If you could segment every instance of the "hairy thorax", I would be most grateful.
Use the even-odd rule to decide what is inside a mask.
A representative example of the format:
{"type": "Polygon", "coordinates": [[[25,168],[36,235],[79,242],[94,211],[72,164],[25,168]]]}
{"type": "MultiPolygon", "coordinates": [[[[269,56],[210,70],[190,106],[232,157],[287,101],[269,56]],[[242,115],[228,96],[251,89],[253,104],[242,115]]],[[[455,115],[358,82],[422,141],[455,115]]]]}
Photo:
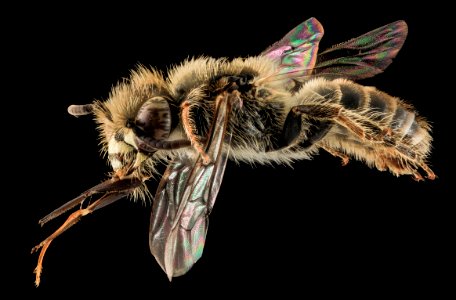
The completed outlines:
{"type": "MultiPolygon", "coordinates": [[[[270,161],[287,162],[293,157],[292,152],[288,150],[272,152],[267,152],[276,144],[281,132],[286,115],[290,108],[298,103],[289,91],[284,88],[283,79],[279,80],[275,79],[277,74],[276,64],[263,57],[253,57],[243,59],[239,58],[231,61],[224,59],[200,58],[189,60],[174,68],[170,73],[169,81],[171,88],[170,93],[178,106],[185,102],[192,106],[191,115],[196,132],[202,140],[206,137],[212,123],[215,106],[215,97],[233,80],[238,79],[246,84],[238,87],[242,105],[234,108],[227,131],[233,135],[229,149],[231,158],[242,161],[266,163],[270,161]]],[[[183,135],[180,125],[175,130],[183,135]]],[[[300,158],[305,158],[308,154],[300,153],[300,158]]]]}

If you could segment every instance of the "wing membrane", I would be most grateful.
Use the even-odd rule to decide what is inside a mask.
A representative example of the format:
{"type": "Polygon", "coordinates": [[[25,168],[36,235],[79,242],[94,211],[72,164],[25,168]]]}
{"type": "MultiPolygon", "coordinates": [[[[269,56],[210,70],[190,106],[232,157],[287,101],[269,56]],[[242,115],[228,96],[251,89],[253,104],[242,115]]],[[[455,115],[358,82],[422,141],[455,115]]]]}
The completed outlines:
{"type": "Polygon", "coordinates": [[[306,75],[311,71],[315,64],[317,55],[319,42],[324,33],[322,25],[314,18],[310,18],[299,25],[292,30],[279,41],[272,45],[261,54],[270,58],[280,63],[281,73],[286,73],[291,70],[300,70],[300,74],[295,74],[295,76],[306,75]]]}
{"type": "Polygon", "coordinates": [[[194,158],[190,155],[180,155],[169,165],[162,178],[155,197],[151,220],[149,236],[150,248],[152,253],[170,280],[175,277],[185,274],[202,255],[208,226],[208,216],[213,206],[220,187],[228,156],[223,150],[224,143],[229,145],[230,135],[226,140],[225,133],[230,111],[229,94],[217,107],[212,129],[206,151],[211,160],[210,164],[204,164],[201,156],[194,158]]]}
{"type": "Polygon", "coordinates": [[[403,45],[408,32],[407,25],[404,21],[397,21],[381,27],[343,43],[334,46],[318,54],[316,69],[314,74],[321,74],[325,76],[343,77],[353,80],[357,80],[371,77],[381,72],[389,66],[403,45]]]}

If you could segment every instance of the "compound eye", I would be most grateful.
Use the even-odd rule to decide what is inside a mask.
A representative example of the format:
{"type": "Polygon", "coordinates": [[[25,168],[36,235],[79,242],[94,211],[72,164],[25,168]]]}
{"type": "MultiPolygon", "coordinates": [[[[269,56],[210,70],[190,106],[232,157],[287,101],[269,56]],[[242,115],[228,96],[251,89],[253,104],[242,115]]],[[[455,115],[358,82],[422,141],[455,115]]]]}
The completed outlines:
{"type": "Polygon", "coordinates": [[[170,133],[171,127],[171,117],[170,108],[168,102],[162,97],[155,97],[148,100],[143,104],[139,110],[135,120],[135,127],[141,131],[142,138],[148,138],[154,140],[163,140],[168,138],[170,133]]]}

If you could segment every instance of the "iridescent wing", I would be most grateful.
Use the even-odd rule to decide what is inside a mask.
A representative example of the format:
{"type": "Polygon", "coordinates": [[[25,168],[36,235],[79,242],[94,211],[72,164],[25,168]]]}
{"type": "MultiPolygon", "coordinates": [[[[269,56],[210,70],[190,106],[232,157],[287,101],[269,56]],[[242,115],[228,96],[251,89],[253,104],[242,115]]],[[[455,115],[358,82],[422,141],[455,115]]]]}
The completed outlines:
{"type": "Polygon", "coordinates": [[[403,45],[405,41],[408,31],[407,24],[403,21],[397,21],[381,27],[343,43],[334,46],[318,54],[317,61],[314,74],[321,74],[326,77],[343,77],[353,80],[357,80],[371,77],[381,72],[388,67],[403,45]]]}
{"type": "Polygon", "coordinates": [[[178,156],[168,167],[163,176],[155,196],[151,219],[149,238],[150,250],[170,280],[175,277],[185,274],[201,256],[205,242],[208,225],[208,218],[220,187],[227,160],[228,155],[224,149],[224,145],[229,145],[231,135],[225,136],[226,129],[230,111],[230,94],[217,106],[216,113],[206,151],[212,162],[205,165],[201,156],[194,158],[185,154],[178,156]]]}
{"type": "Polygon", "coordinates": [[[305,79],[310,75],[319,75],[332,78],[342,77],[353,80],[357,80],[371,77],[381,72],[388,67],[403,45],[408,32],[407,25],[404,21],[397,21],[381,27],[343,43],[338,44],[322,52],[317,55],[319,42],[324,33],[322,25],[314,18],[310,18],[292,30],[283,38],[264,51],[261,55],[269,57],[279,64],[279,71],[274,78],[279,80],[285,77],[295,79],[305,79]]]}
{"type": "Polygon", "coordinates": [[[268,57],[280,64],[280,74],[292,72],[295,77],[304,75],[308,75],[315,65],[318,49],[319,42],[324,33],[322,25],[314,18],[310,18],[299,25],[292,30],[280,40],[261,53],[261,55],[268,57]]]}

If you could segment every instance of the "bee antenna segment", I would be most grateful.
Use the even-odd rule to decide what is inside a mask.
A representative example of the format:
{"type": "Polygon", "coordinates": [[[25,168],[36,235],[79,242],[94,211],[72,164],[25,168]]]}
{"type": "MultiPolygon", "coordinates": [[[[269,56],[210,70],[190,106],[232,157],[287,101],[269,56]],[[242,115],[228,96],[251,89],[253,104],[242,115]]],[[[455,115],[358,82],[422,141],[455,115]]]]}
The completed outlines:
{"type": "Polygon", "coordinates": [[[88,115],[88,114],[92,113],[93,109],[93,105],[91,104],[87,104],[85,105],[70,105],[68,108],[68,113],[74,116],[88,115]]]}

